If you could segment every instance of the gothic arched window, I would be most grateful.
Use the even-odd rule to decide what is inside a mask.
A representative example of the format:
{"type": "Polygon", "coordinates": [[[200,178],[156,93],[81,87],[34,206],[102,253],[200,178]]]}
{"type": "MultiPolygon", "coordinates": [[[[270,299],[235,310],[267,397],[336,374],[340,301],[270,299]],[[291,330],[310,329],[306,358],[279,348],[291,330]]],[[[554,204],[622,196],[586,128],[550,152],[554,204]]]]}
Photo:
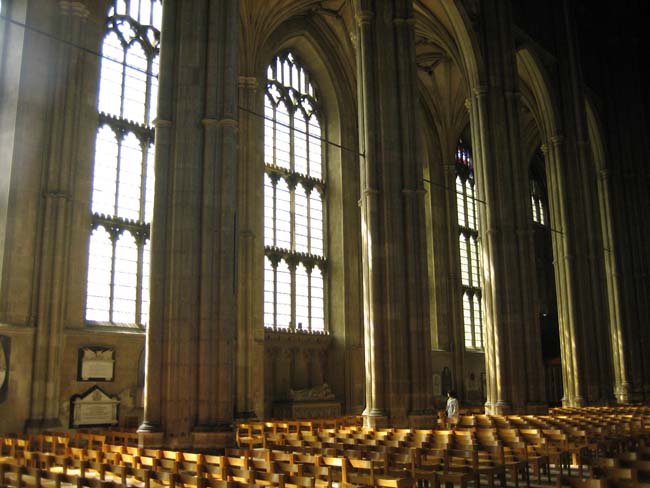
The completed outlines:
{"type": "Polygon", "coordinates": [[[265,98],[264,156],[265,166],[264,209],[265,276],[264,285],[264,325],[268,328],[325,331],[325,275],[326,265],[324,232],[325,218],[324,126],[318,97],[309,75],[292,53],[287,52],[276,57],[268,67],[265,98]]]}
{"type": "Polygon", "coordinates": [[[458,238],[459,246],[462,298],[464,337],[465,348],[479,350],[483,348],[482,309],[481,300],[480,259],[480,250],[478,238],[478,213],[476,201],[474,171],[470,146],[461,139],[457,145],[456,154],[456,185],[457,213],[459,234],[458,238]]]}
{"type": "Polygon", "coordinates": [[[149,297],[149,248],[150,226],[153,210],[154,170],[154,129],[152,123],[156,113],[158,61],[162,8],[161,0],[114,0],[108,14],[105,34],[103,40],[98,103],[99,123],[96,136],[92,198],[92,233],[90,238],[86,312],[86,320],[111,325],[146,325],[148,321],[149,297]]]}

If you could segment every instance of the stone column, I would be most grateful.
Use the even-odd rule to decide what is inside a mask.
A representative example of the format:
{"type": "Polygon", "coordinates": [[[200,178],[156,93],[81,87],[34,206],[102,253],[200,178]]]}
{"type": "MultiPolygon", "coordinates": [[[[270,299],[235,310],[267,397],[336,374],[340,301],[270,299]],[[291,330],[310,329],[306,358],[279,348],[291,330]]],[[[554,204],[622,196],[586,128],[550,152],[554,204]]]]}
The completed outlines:
{"type": "Polygon", "coordinates": [[[163,306],[166,300],[166,285],[171,249],[167,236],[169,232],[170,202],[161,196],[169,194],[171,183],[170,169],[172,166],[174,94],[174,51],[177,35],[174,11],[176,5],[174,0],[168,0],[164,5],[161,32],[161,47],[159,65],[158,111],[157,117],[153,122],[155,129],[155,177],[154,206],[155,222],[152,226],[151,239],[152,246],[150,280],[150,319],[146,334],[145,357],[145,366],[146,380],[144,390],[144,411],[143,422],[138,429],[141,445],[162,445],[164,378],[163,372],[165,345],[165,330],[164,323],[167,313],[163,306]],[[162,46],[171,46],[163,49],[162,46]]]}
{"type": "Polygon", "coordinates": [[[56,43],[52,52],[53,66],[50,76],[53,81],[51,106],[42,110],[50,115],[50,130],[47,143],[47,159],[44,163],[41,228],[42,233],[38,242],[40,265],[37,269],[36,281],[39,285],[36,289],[37,317],[33,364],[31,408],[26,428],[38,430],[59,425],[59,388],[61,372],[66,295],[70,278],[70,250],[76,157],[79,146],[77,136],[81,130],[80,120],[82,116],[84,67],[83,51],[75,46],[83,45],[85,22],[89,12],[83,2],[59,1],[58,6],[58,34],[63,42],[56,43]]]}
{"type": "Polygon", "coordinates": [[[562,401],[564,406],[581,406],[584,402],[581,390],[582,379],[579,366],[584,362],[581,351],[575,349],[576,341],[575,310],[573,299],[575,285],[572,278],[574,258],[570,251],[570,237],[566,231],[566,200],[567,192],[565,178],[561,170],[562,162],[562,147],[564,140],[563,136],[556,135],[550,138],[549,144],[541,146],[546,159],[550,220],[555,231],[552,235],[552,240],[556,288],[562,364],[562,371],[564,395],[562,401]]]}
{"type": "Polygon", "coordinates": [[[197,0],[190,3],[172,1],[165,2],[161,48],[161,70],[160,111],[163,139],[156,147],[156,187],[152,236],[152,317],[148,338],[148,372],[146,389],[145,424],[140,428],[142,445],[163,445],[174,448],[216,448],[231,444],[234,403],[235,271],[238,99],[238,50],[239,4],[237,0],[197,0]]]}
{"type": "Polygon", "coordinates": [[[533,248],[530,233],[530,202],[527,166],[522,160],[519,113],[520,112],[511,11],[508,2],[495,0],[482,4],[482,15],[487,72],[486,86],[474,87],[470,104],[470,122],[479,202],[480,240],[482,257],[484,320],[487,388],[486,412],[497,414],[543,408],[545,401],[544,389],[531,387],[530,383],[542,384],[543,374],[539,328],[532,304],[534,294],[530,289],[530,278],[534,272],[533,248]]]}
{"type": "Polygon", "coordinates": [[[603,227],[603,243],[604,247],[608,305],[612,352],[612,360],[614,372],[614,390],[617,400],[621,403],[627,403],[630,399],[630,385],[628,375],[628,369],[625,358],[626,354],[625,341],[621,312],[620,299],[620,288],[618,268],[616,260],[616,247],[613,233],[610,200],[609,172],[605,169],[600,169],[599,176],[598,195],[603,227]]]}
{"type": "Polygon", "coordinates": [[[256,114],[263,104],[262,99],[264,90],[255,76],[239,76],[239,96],[240,104],[243,108],[239,113],[240,140],[239,159],[239,212],[237,276],[237,381],[236,414],[238,418],[264,417],[264,337],[262,301],[264,276],[263,275],[263,220],[260,216],[263,208],[263,192],[258,190],[263,187],[263,119],[256,114]]]}
{"type": "Polygon", "coordinates": [[[364,412],[366,426],[378,425],[389,419],[391,425],[413,425],[426,421],[424,415],[431,404],[430,338],[428,323],[428,301],[422,172],[415,145],[415,90],[416,82],[412,6],[410,1],[380,2],[356,0],[355,7],[358,24],[357,51],[360,141],[362,145],[361,172],[361,215],[366,371],[366,408],[364,412]]]}
{"type": "Polygon", "coordinates": [[[555,12],[558,18],[558,44],[567,54],[559,58],[558,68],[559,76],[565,81],[560,85],[559,94],[562,103],[560,115],[564,131],[564,142],[561,147],[561,163],[554,167],[555,171],[562,172],[565,185],[562,231],[568,234],[569,254],[574,259],[570,264],[570,278],[574,283],[571,296],[567,297],[575,309],[573,317],[574,340],[571,344],[574,349],[572,356],[585,359],[577,366],[582,370],[573,372],[581,377],[580,389],[572,393],[590,405],[613,402],[613,375],[611,357],[610,328],[608,323],[607,298],[605,286],[603,247],[596,190],[597,182],[595,167],[589,155],[585,104],[577,43],[573,20],[572,4],[563,0],[555,12]]]}

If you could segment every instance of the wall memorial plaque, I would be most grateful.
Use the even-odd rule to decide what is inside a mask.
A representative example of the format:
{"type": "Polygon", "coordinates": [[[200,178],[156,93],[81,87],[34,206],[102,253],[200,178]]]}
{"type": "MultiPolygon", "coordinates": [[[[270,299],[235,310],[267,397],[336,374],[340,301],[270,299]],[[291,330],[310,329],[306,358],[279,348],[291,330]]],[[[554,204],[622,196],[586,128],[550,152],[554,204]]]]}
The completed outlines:
{"type": "Polygon", "coordinates": [[[78,381],[112,381],[114,377],[115,353],[115,349],[95,346],[87,346],[79,349],[78,381]]]}
{"type": "Polygon", "coordinates": [[[6,336],[0,336],[0,403],[2,403],[7,397],[9,378],[9,358],[11,338],[6,336]]]}
{"type": "Polygon", "coordinates": [[[97,386],[93,386],[92,388],[81,394],[75,395],[71,398],[71,419],[70,423],[72,428],[79,427],[88,427],[111,426],[118,424],[118,415],[119,399],[109,395],[97,386]]]}

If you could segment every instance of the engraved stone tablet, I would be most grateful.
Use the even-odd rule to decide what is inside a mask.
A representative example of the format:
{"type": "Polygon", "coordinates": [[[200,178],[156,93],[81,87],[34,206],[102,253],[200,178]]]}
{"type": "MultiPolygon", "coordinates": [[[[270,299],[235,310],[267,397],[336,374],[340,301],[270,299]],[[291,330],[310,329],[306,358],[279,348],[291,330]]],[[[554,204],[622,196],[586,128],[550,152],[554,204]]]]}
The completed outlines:
{"type": "Polygon", "coordinates": [[[79,380],[84,381],[112,381],[114,373],[114,350],[110,348],[90,347],[86,347],[79,350],[80,365],[79,372],[79,380]]]}
{"type": "Polygon", "coordinates": [[[71,427],[90,426],[107,426],[116,425],[118,422],[117,414],[120,401],[115,397],[110,396],[97,386],[95,386],[80,395],[74,395],[71,399],[71,427]]]}

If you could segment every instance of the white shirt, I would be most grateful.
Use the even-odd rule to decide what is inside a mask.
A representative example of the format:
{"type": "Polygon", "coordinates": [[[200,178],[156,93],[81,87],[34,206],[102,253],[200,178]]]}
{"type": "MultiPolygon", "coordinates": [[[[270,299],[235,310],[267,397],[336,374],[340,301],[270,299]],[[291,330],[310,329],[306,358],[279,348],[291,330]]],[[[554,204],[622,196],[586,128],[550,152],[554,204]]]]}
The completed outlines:
{"type": "Polygon", "coordinates": [[[447,400],[446,409],[446,413],[447,417],[457,417],[459,414],[459,403],[457,399],[453,397],[449,397],[447,400]]]}

